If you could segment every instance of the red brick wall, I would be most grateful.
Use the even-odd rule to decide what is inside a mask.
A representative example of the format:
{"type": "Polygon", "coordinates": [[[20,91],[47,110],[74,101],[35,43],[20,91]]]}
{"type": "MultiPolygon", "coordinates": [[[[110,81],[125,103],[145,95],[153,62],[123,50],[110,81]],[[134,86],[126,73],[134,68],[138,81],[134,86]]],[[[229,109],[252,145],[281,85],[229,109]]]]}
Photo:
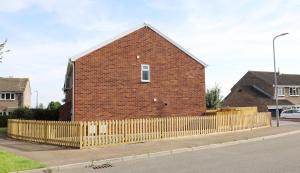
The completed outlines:
{"type": "Polygon", "coordinates": [[[130,34],[75,61],[75,120],[119,119],[128,118],[154,117],[167,116],[192,115],[202,115],[205,111],[205,70],[204,66],[200,64],[156,33],[148,28],[144,27],[130,34]],[[141,64],[150,64],[151,83],[141,83],[141,64]],[[153,101],[156,97],[156,102],[153,101]]]}
{"type": "Polygon", "coordinates": [[[59,109],[59,120],[62,121],[70,121],[71,119],[71,102],[66,102],[66,103],[62,105],[59,109]]]}
{"type": "Polygon", "coordinates": [[[248,93],[248,92],[243,90],[243,89],[236,88],[235,90],[231,91],[231,92],[226,98],[224,101],[224,106],[235,107],[251,107],[255,106],[257,107],[259,112],[264,112],[268,111],[267,105],[269,104],[268,99],[264,99],[255,95],[254,93],[248,93]]]}

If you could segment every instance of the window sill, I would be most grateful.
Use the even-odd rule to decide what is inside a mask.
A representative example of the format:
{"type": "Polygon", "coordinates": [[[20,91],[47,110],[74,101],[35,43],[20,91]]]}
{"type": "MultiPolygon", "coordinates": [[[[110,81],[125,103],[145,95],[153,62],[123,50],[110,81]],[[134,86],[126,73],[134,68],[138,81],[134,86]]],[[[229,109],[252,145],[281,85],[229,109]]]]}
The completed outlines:
{"type": "Polygon", "coordinates": [[[289,95],[292,97],[299,97],[299,95],[289,95]]]}
{"type": "Polygon", "coordinates": [[[150,83],[150,81],[141,81],[141,83],[150,83]]]}

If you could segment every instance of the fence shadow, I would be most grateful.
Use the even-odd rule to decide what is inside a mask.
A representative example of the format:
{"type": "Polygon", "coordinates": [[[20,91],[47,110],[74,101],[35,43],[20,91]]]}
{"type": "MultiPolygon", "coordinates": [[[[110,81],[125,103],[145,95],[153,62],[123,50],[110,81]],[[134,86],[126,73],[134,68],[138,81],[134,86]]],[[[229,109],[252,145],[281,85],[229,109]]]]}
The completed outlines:
{"type": "Polygon", "coordinates": [[[66,150],[70,150],[73,148],[61,146],[55,145],[46,144],[36,143],[28,141],[23,141],[15,139],[10,138],[5,135],[0,135],[0,147],[5,148],[12,149],[25,152],[44,151],[53,151],[66,150]]]}

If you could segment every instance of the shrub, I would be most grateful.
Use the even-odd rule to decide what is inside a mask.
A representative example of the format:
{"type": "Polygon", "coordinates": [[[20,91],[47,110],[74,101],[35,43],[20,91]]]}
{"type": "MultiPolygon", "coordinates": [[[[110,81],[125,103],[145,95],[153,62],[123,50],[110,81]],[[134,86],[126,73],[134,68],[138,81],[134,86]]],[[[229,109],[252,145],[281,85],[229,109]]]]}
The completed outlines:
{"type": "Polygon", "coordinates": [[[59,117],[58,109],[54,110],[42,109],[35,109],[23,108],[19,108],[15,110],[14,110],[12,114],[8,116],[0,116],[0,127],[7,127],[7,119],[17,119],[34,120],[42,120],[57,121],[59,117]]]}
{"type": "Polygon", "coordinates": [[[8,116],[0,116],[0,127],[7,127],[7,119],[10,117],[8,116]]]}
{"type": "Polygon", "coordinates": [[[213,88],[209,89],[207,89],[206,96],[206,107],[209,109],[214,109],[222,107],[223,101],[222,102],[221,90],[219,86],[217,85],[216,84],[213,88]]]}

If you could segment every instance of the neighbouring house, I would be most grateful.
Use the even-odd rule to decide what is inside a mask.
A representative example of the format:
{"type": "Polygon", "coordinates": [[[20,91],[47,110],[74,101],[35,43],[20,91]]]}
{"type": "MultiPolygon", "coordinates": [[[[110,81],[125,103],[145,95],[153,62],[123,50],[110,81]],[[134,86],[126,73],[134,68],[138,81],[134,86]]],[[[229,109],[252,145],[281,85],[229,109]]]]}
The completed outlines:
{"type": "Polygon", "coordinates": [[[25,107],[30,107],[31,101],[31,92],[30,83],[28,78],[19,78],[7,77],[9,78],[0,77],[0,115],[10,115],[15,109],[25,107]]]}
{"type": "Polygon", "coordinates": [[[200,60],[166,36],[148,24],[144,24],[125,33],[124,33],[113,39],[84,52],[70,59],[67,69],[64,87],[65,99],[65,103],[60,110],[60,120],[85,120],[118,119],[169,116],[202,115],[206,109],[205,98],[205,70],[206,64],[200,60]]]}
{"type": "MultiPolygon", "coordinates": [[[[249,71],[231,88],[230,94],[224,99],[224,106],[257,106],[259,111],[268,111],[272,112],[272,115],[275,115],[276,105],[275,95],[274,78],[274,72],[249,71]]],[[[279,107],[280,111],[290,108],[295,108],[300,107],[300,98],[299,94],[300,86],[300,75],[292,74],[281,74],[277,73],[278,79],[278,91],[279,107]]]]}

